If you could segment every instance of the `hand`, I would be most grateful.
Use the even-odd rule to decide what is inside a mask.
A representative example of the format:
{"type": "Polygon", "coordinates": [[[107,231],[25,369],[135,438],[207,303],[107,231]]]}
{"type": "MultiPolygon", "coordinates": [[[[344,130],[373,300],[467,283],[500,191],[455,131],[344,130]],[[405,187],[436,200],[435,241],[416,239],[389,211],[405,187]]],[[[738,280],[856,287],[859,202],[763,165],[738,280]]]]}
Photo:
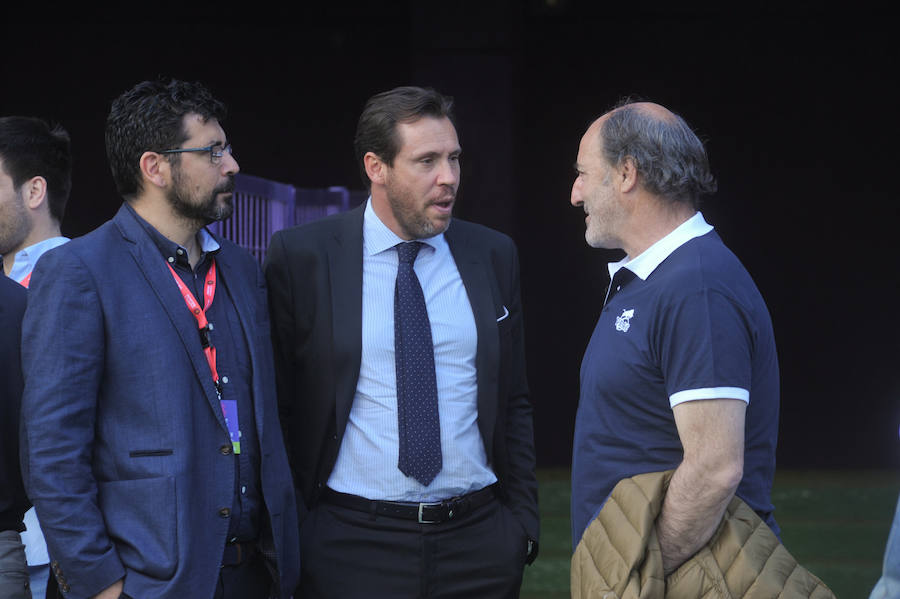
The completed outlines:
{"type": "Polygon", "coordinates": [[[123,591],[124,583],[124,578],[118,580],[109,587],[93,597],[93,599],[119,599],[123,591]]]}
{"type": "Polygon", "coordinates": [[[530,538],[527,541],[526,564],[529,565],[533,563],[537,556],[538,550],[538,542],[530,538]]]}

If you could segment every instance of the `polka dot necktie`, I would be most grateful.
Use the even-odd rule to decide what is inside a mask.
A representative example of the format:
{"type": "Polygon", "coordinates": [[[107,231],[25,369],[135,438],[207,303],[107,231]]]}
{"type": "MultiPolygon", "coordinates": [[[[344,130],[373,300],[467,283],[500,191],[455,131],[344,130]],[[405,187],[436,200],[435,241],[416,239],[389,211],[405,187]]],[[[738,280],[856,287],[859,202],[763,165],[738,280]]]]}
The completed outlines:
{"type": "Polygon", "coordinates": [[[423,243],[419,242],[407,242],[396,245],[399,259],[394,302],[395,352],[396,380],[398,407],[399,449],[398,468],[406,475],[414,478],[427,487],[442,468],[442,459],[433,343],[429,319],[422,289],[413,268],[416,257],[423,243]]]}

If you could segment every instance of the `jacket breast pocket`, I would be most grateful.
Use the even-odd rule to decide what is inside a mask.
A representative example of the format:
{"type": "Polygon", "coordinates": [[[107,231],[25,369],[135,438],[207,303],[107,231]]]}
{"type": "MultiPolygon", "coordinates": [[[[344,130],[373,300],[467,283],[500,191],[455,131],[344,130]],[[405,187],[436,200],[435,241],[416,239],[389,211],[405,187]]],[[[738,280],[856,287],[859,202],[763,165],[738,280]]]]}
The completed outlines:
{"type": "Polygon", "coordinates": [[[171,579],[174,575],[178,559],[176,527],[176,508],[175,481],[173,477],[152,478],[103,482],[98,484],[98,501],[106,523],[108,533],[124,566],[128,569],[139,572],[151,578],[162,580],[171,579]]]}

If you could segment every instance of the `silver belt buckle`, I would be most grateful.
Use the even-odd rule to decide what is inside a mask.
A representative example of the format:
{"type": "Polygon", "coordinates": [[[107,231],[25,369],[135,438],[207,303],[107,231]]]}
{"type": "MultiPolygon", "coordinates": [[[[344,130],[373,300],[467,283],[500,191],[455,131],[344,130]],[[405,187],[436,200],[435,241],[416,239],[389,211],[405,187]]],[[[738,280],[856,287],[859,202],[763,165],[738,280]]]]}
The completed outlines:
{"type": "MultiPolygon", "coordinates": [[[[439,507],[443,504],[439,502],[437,503],[419,503],[418,514],[418,523],[428,524],[439,523],[439,520],[423,520],[423,509],[426,507],[439,507]]],[[[450,516],[452,518],[452,512],[450,516]]]]}

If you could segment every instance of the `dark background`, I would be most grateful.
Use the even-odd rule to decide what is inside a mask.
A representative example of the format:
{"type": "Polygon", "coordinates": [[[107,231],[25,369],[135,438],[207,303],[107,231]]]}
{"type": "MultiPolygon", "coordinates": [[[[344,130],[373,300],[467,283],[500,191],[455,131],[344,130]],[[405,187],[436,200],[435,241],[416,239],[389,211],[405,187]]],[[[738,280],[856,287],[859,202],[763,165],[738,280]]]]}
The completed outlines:
{"type": "Polygon", "coordinates": [[[535,408],[539,464],[569,465],[581,354],[597,317],[607,281],[605,263],[621,255],[585,246],[583,214],[568,204],[577,144],[587,124],[625,94],[661,102],[686,118],[706,141],[720,192],[705,201],[702,212],[753,275],[772,312],[781,361],[782,395],[779,465],[783,467],[886,467],[899,465],[898,287],[896,240],[897,47],[893,19],[856,4],[830,12],[813,3],[721,9],[694,4],[630,5],[571,0],[500,1],[457,2],[425,7],[422,3],[373,1],[363,8],[335,3],[264,12],[252,5],[236,10],[211,3],[201,15],[170,7],[168,13],[89,21],[80,13],[68,22],[6,19],[0,39],[0,114],[31,114],[61,122],[71,133],[76,162],[73,191],[63,229],[68,236],[82,235],[112,216],[119,205],[105,160],[102,130],[111,100],[138,81],[162,76],[204,81],[230,107],[225,126],[243,172],[305,187],[362,187],[352,156],[352,138],[359,112],[368,96],[401,84],[432,86],[455,97],[464,173],[456,214],[510,233],[520,247],[530,380],[535,408]]]}

